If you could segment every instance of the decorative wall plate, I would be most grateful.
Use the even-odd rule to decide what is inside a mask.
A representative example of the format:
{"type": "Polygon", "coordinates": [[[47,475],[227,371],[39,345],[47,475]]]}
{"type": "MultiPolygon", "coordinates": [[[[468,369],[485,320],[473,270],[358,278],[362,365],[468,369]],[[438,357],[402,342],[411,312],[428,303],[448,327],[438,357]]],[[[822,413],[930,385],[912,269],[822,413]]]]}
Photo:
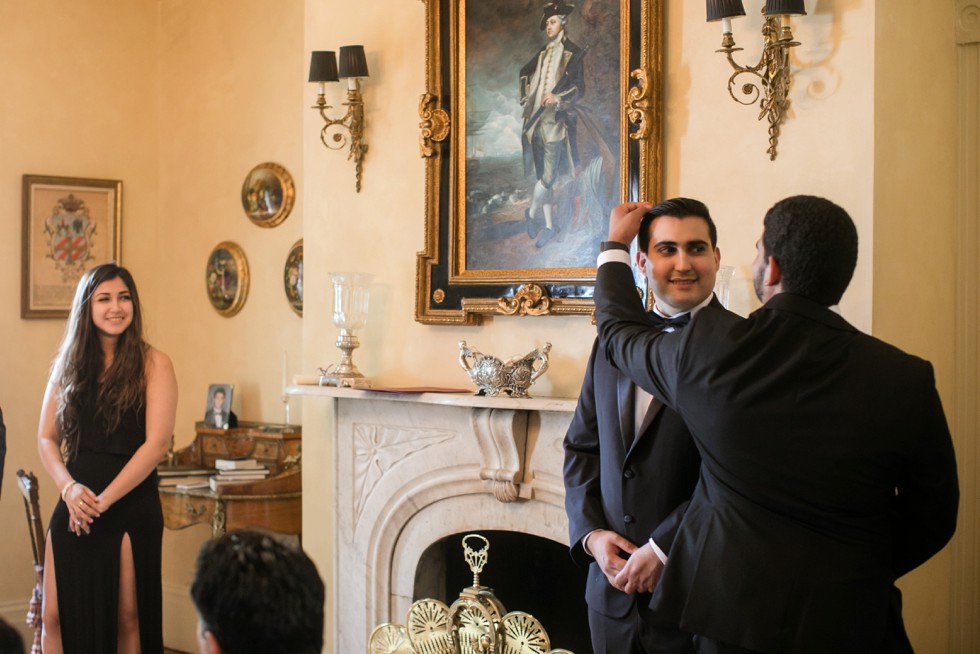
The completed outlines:
{"type": "Polygon", "coordinates": [[[283,276],[284,292],[291,308],[299,315],[303,316],[303,239],[299,239],[291,248],[284,265],[283,276]]]}
{"type": "Polygon", "coordinates": [[[247,261],[243,250],[234,242],[226,241],[217,245],[208,256],[206,271],[206,288],[209,300],[218,313],[227,317],[235,316],[242,308],[246,300],[249,287],[249,274],[247,261]]]}
{"type": "Polygon", "coordinates": [[[249,172],[242,186],[241,201],[246,214],[253,223],[261,227],[268,228],[275,227],[284,221],[291,211],[296,196],[292,177],[284,167],[274,163],[267,162],[258,165],[249,172]]]}

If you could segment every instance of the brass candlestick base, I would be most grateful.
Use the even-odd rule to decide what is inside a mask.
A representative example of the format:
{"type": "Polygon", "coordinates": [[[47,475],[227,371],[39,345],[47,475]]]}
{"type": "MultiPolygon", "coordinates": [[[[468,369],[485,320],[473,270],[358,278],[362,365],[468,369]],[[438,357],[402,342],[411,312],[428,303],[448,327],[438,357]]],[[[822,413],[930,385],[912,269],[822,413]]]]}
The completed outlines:
{"type": "Polygon", "coordinates": [[[352,361],[352,353],[360,344],[356,336],[343,328],[336,342],[336,347],[342,351],[341,361],[336,367],[320,368],[321,375],[319,385],[355,388],[369,388],[372,384],[357,368],[352,361]]]}

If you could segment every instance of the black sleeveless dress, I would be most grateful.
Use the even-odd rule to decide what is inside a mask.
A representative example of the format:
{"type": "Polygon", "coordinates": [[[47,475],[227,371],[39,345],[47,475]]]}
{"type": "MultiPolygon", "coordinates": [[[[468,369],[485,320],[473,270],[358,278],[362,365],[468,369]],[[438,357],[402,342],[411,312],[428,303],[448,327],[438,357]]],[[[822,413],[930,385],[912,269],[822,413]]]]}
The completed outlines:
{"type": "MultiPolygon", "coordinates": [[[[163,654],[161,563],[163,519],[157,487],[157,477],[155,469],[146,479],[113,505],[90,525],[91,534],[78,536],[69,530],[67,506],[59,499],[49,524],[49,537],[52,544],[64,654],[115,654],[117,647],[120,553],[123,536],[129,534],[134,560],[140,636],[142,654],[163,654]]],[[[82,413],[79,452],[67,467],[73,478],[99,495],[113,480],[145,440],[145,407],[125,413],[118,427],[110,432],[104,419],[91,408],[82,413]]],[[[94,407],[95,402],[86,402],[86,407],[94,407]]]]}

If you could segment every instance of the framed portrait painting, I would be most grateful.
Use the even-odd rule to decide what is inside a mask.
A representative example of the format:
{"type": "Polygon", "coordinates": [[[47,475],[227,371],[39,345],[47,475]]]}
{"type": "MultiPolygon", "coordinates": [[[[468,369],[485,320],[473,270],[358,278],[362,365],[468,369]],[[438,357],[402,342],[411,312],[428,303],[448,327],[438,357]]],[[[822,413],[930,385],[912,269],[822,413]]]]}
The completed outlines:
{"type": "Polygon", "coordinates": [[[257,165],[248,173],[242,187],[241,200],[246,214],[253,223],[261,227],[268,228],[275,227],[284,221],[290,213],[295,200],[295,189],[291,175],[285,168],[275,163],[268,162],[257,165]]]}
{"type": "Polygon", "coordinates": [[[498,0],[490,4],[457,0],[427,0],[427,38],[426,92],[420,100],[420,153],[426,161],[426,213],[425,248],[417,258],[416,320],[426,323],[476,324],[486,315],[591,314],[596,255],[607,230],[609,211],[624,200],[657,199],[660,187],[661,0],[498,0]]]}
{"type": "Polygon", "coordinates": [[[215,246],[208,257],[205,276],[207,294],[212,307],[221,315],[228,317],[236,315],[242,308],[247,298],[249,287],[249,272],[247,260],[241,247],[231,241],[224,241],[215,246]]]}
{"type": "Polygon", "coordinates": [[[24,175],[22,182],[23,209],[21,318],[55,318],[67,316],[77,283],[86,270],[109,261],[120,261],[120,234],[122,181],[112,180],[34,175],[24,175]]]}

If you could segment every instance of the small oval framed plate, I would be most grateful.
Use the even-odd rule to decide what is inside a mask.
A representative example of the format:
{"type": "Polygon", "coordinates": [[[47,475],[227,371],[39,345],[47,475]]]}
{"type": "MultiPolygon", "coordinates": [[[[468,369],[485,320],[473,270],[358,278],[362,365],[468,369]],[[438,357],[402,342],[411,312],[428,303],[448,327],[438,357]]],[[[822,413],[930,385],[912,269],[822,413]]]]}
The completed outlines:
{"type": "Polygon", "coordinates": [[[303,316],[303,239],[299,239],[291,248],[287,256],[283,273],[283,281],[286,298],[291,308],[299,315],[303,316]]]}
{"type": "Polygon", "coordinates": [[[218,313],[227,317],[235,316],[242,308],[246,300],[249,288],[249,274],[247,261],[243,250],[234,242],[227,241],[217,244],[208,257],[206,273],[206,288],[209,300],[218,313]]]}
{"type": "Polygon", "coordinates": [[[253,223],[264,228],[272,228],[283,222],[292,210],[295,197],[295,191],[292,177],[284,167],[274,163],[266,162],[256,166],[249,172],[242,186],[241,199],[246,214],[253,223]]]}

